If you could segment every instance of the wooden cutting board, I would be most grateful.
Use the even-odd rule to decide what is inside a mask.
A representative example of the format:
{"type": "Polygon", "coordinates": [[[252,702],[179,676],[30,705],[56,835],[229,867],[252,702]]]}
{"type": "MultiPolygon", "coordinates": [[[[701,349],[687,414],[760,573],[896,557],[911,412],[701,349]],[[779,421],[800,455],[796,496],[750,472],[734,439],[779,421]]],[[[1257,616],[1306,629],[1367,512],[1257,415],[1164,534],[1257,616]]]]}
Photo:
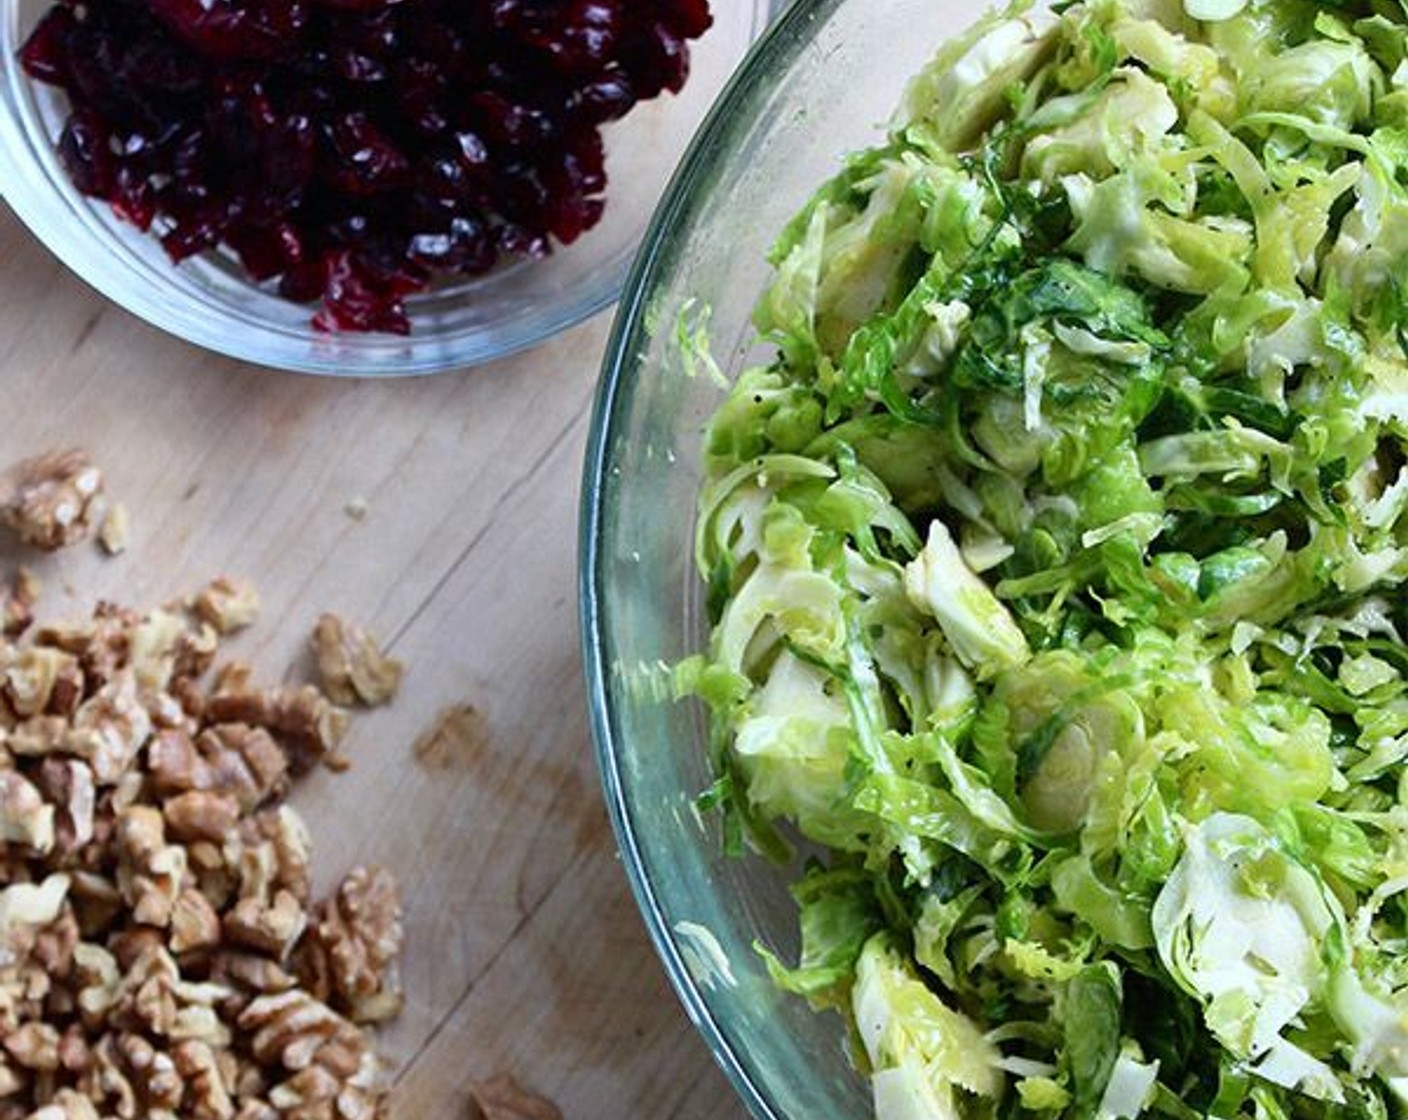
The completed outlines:
{"type": "Polygon", "coordinates": [[[365,624],[408,666],[404,690],[392,706],[357,718],[349,737],[350,772],[313,774],[292,798],[313,830],[315,871],[324,887],[356,862],[381,862],[400,876],[407,902],[406,1012],[383,1036],[383,1049],[396,1068],[395,1120],[463,1120],[469,1116],[467,1082],[505,1070],[556,1101],[570,1120],[714,1118],[744,1115],[667,987],[629,893],[602,803],[589,738],[579,660],[575,582],[577,499],[589,408],[609,320],[604,316],[514,360],[459,373],[392,383],[325,380],[264,371],[215,357],[160,334],[99,297],[55,262],[0,203],[0,467],[49,447],[80,445],[92,453],[133,518],[128,552],[106,559],[92,543],[40,560],[0,542],[0,574],[24,558],[44,581],[41,617],[80,616],[100,597],[145,607],[194,591],[216,574],[242,575],[256,583],[265,604],[261,622],[232,646],[266,680],[307,678],[306,636],[323,609],[365,624]]]}

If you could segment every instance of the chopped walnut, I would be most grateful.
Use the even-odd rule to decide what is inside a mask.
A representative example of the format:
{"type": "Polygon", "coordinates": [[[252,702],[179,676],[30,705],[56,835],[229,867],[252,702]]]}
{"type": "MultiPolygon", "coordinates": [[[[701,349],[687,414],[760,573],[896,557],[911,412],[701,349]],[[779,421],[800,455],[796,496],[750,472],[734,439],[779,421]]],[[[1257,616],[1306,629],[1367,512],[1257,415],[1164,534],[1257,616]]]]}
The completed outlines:
{"type": "Polygon", "coordinates": [[[222,664],[216,672],[210,692],[212,696],[250,692],[254,691],[254,673],[251,666],[241,661],[229,661],[222,664]]]}
{"type": "Polygon", "coordinates": [[[36,787],[18,771],[0,771],[0,841],[23,844],[41,854],[51,851],[55,841],[55,812],[53,806],[46,804],[36,787]]]}
{"type": "Polygon", "coordinates": [[[264,728],[221,722],[209,727],[199,735],[196,746],[207,768],[209,785],[204,788],[236,796],[243,810],[249,811],[284,789],[289,762],[287,754],[264,728]]]}
{"type": "Polygon", "coordinates": [[[186,875],[187,855],[183,848],[167,843],[161,811],[151,806],[131,806],[118,817],[115,839],[118,860],[116,881],[127,905],[131,907],[134,920],[142,925],[164,928],[170,925],[173,910],[186,875]]]}
{"type": "Polygon", "coordinates": [[[562,1120],[562,1112],[553,1102],[524,1088],[509,1073],[500,1073],[487,1080],[471,1082],[470,1089],[479,1116],[483,1120],[562,1120]]]}
{"type": "Polygon", "coordinates": [[[176,678],[173,684],[173,699],[182,710],[186,710],[186,696],[177,693],[178,686],[191,684],[193,679],[204,674],[213,663],[219,649],[219,632],[208,623],[201,622],[197,629],[185,629],[178,635],[174,649],[173,672],[176,678]]]}
{"type": "Polygon", "coordinates": [[[91,528],[92,506],[103,490],[103,476],[85,451],[73,449],[42,454],[21,462],[8,472],[8,493],[0,504],[0,518],[14,530],[23,542],[45,550],[54,550],[77,543],[85,537],[91,528]]]}
{"type": "Polygon", "coordinates": [[[138,1102],[135,1089],[123,1067],[117,1048],[118,1036],[107,1033],[94,1048],[92,1066],[79,1081],[78,1087],[103,1113],[120,1117],[136,1117],[138,1102]]]}
{"type": "Polygon", "coordinates": [[[311,858],[311,835],[301,817],[289,806],[280,806],[271,816],[267,812],[261,816],[261,827],[270,838],[274,848],[278,873],[278,882],[302,901],[307,903],[311,892],[310,862],[311,858]]]}
{"type": "Polygon", "coordinates": [[[255,690],[237,678],[219,682],[207,701],[205,715],[213,723],[244,724],[264,729],[278,737],[287,754],[290,769],[295,774],[305,773],[318,762],[327,758],[339,744],[346,731],[348,720],[346,711],[333,705],[323,693],[313,686],[255,690]]]}
{"type": "Polygon", "coordinates": [[[270,694],[274,716],[273,728],[282,734],[290,755],[290,762],[295,774],[304,772],[317,762],[326,760],[339,745],[346,733],[349,721],[347,712],[331,703],[327,697],[314,686],[306,685],[298,688],[274,689],[270,694]]]}
{"type": "Polygon", "coordinates": [[[117,1002],[120,994],[121,976],[117,961],[109,951],[96,944],[84,942],[75,949],[75,965],[79,984],[77,1003],[82,1012],[93,1019],[101,1019],[117,1002]]]}
{"type": "Polygon", "coordinates": [[[173,952],[179,954],[198,949],[212,948],[220,944],[222,931],[220,915],[205,895],[195,888],[184,888],[177,897],[171,911],[171,937],[170,946],[173,952]]]}
{"type": "Polygon", "coordinates": [[[171,612],[157,608],[142,618],[127,631],[127,657],[128,665],[144,695],[165,692],[175,671],[177,651],[187,630],[184,619],[171,612]]]}
{"type": "Polygon", "coordinates": [[[399,660],[385,656],[369,633],[331,613],[325,613],[319,619],[313,632],[312,643],[324,690],[333,701],[347,706],[357,703],[373,706],[389,702],[399,689],[403,668],[399,660]]]}
{"type": "Polygon", "coordinates": [[[12,728],[5,744],[13,755],[23,757],[41,757],[60,752],[64,746],[71,729],[69,721],[60,716],[39,716],[28,719],[12,728]]]}
{"type": "Polygon", "coordinates": [[[47,713],[72,715],[82,694],[83,677],[77,658],[61,650],[43,647],[29,647],[19,652],[4,669],[1,691],[10,710],[21,719],[47,713]]]}
{"type": "Polygon", "coordinates": [[[73,718],[72,727],[64,741],[64,749],[88,762],[98,782],[103,785],[113,785],[130,769],[152,730],[150,715],[139,697],[136,677],[131,669],[121,669],[95,693],[80,705],[73,718]]]}
{"type": "Polygon", "coordinates": [[[270,1103],[281,1110],[285,1115],[296,1116],[310,1120],[314,1117],[333,1119],[332,1107],[339,1090],[339,1082],[336,1076],[319,1066],[312,1066],[301,1070],[273,1089],[269,1095],[270,1103]]]}
{"type": "Polygon", "coordinates": [[[230,1120],[235,1114],[235,1106],[217,1054],[208,1044],[195,1040],[188,1040],[177,1045],[173,1051],[175,1069],[179,1078],[178,1085],[184,1084],[192,1120],[230,1120]]]}
{"type": "Polygon", "coordinates": [[[109,929],[122,907],[122,895],[108,877],[89,871],[77,870],[71,873],[71,901],[84,938],[93,939],[109,929]]]}
{"type": "Polygon", "coordinates": [[[176,839],[185,842],[204,840],[220,843],[232,832],[240,816],[240,804],[232,795],[203,790],[191,790],[171,798],[163,805],[163,812],[168,828],[176,839]]]}
{"type": "Polygon", "coordinates": [[[208,982],[194,982],[183,979],[177,962],[163,946],[149,946],[141,950],[120,981],[118,992],[118,1008],[122,1015],[136,1016],[154,1034],[173,1039],[196,1039],[227,1047],[232,1039],[231,1027],[219,1017],[216,1005],[230,995],[229,990],[222,985],[208,982]]]}
{"type": "Polygon", "coordinates": [[[5,1037],[4,1046],[10,1057],[22,1068],[37,1071],[53,1071],[59,1067],[59,1035],[56,1028],[46,1023],[32,1021],[22,1025],[5,1037]]]}
{"type": "Polygon", "coordinates": [[[159,796],[209,787],[210,779],[205,761],[197,751],[191,734],[183,728],[165,728],[156,732],[147,744],[147,761],[150,777],[159,796]]]}
{"type": "Polygon", "coordinates": [[[141,1035],[128,1033],[117,1038],[116,1049],[121,1058],[134,1089],[144,1101],[149,1111],[155,1109],[174,1109],[180,1106],[183,1093],[181,1074],[172,1056],[157,1050],[149,1040],[141,1035]]]}
{"type": "Polygon", "coordinates": [[[62,1088],[56,1092],[51,1101],[31,1114],[26,1120],[99,1120],[99,1115],[93,1103],[85,1096],[69,1088],[62,1088]]]}
{"type": "Polygon", "coordinates": [[[314,1065],[335,1066],[349,1076],[357,1070],[366,1051],[366,1036],[353,1024],[305,991],[295,989],[261,996],[251,1002],[239,1016],[238,1026],[248,1034],[252,1055],[265,1067],[281,1066],[287,1071],[298,1071],[314,1065]]]}
{"type": "Polygon", "coordinates": [[[87,1068],[92,1061],[91,1052],[81,1023],[75,1022],[69,1025],[60,1038],[58,1046],[59,1065],[66,1071],[77,1073],[87,1068]]]}
{"type": "Polygon", "coordinates": [[[43,757],[35,773],[37,785],[48,803],[56,808],[56,839],[59,852],[72,853],[89,843],[94,837],[97,799],[95,781],[91,769],[82,761],[57,757],[43,757]]]}
{"type": "Polygon", "coordinates": [[[286,890],[278,890],[268,903],[258,897],[243,897],[224,916],[224,931],[229,941],[258,950],[279,961],[285,960],[307,926],[308,916],[297,899],[286,890]]]}
{"type": "Polygon", "coordinates": [[[297,979],[267,956],[251,951],[222,950],[212,961],[211,977],[249,989],[253,993],[265,994],[285,991],[297,985],[297,979]]]}
{"type": "Polygon", "coordinates": [[[0,1056],[0,1099],[12,1097],[23,1090],[28,1080],[26,1074],[17,1068],[15,1063],[6,1056],[0,1056]]]}
{"type": "Polygon", "coordinates": [[[39,579],[32,569],[25,565],[20,565],[16,571],[13,581],[12,592],[16,598],[31,608],[37,605],[41,594],[42,586],[39,579]]]}
{"type": "Polygon", "coordinates": [[[0,637],[18,638],[30,627],[34,618],[34,609],[40,596],[40,584],[33,572],[27,566],[20,566],[7,590],[0,590],[0,637]]]}
{"type": "MultiPolygon", "coordinates": [[[[33,645],[57,648],[76,655],[84,655],[98,639],[101,627],[97,618],[91,621],[76,623],[47,623],[37,629],[33,636],[33,645]]],[[[102,610],[101,606],[95,609],[95,615],[102,610]]]]}
{"type": "Polygon", "coordinates": [[[269,1093],[270,1102],[284,1110],[283,1114],[291,1120],[373,1120],[382,1115],[376,1095],[355,1086],[338,1087],[337,1077],[317,1066],[301,1071],[269,1093]]]}
{"type": "Polygon", "coordinates": [[[259,597],[253,586],[242,580],[223,576],[214,580],[197,595],[194,601],[194,608],[198,616],[215,628],[223,636],[252,625],[257,619],[261,606],[259,597]]]}
{"type": "Polygon", "coordinates": [[[27,630],[34,619],[34,611],[19,599],[5,590],[0,590],[0,638],[17,638],[27,630]]]}
{"type": "Polygon", "coordinates": [[[116,556],[127,550],[130,538],[130,516],[127,506],[120,501],[114,503],[108,510],[99,529],[99,541],[103,548],[109,555],[116,556]]]}
{"type": "Polygon", "coordinates": [[[319,907],[317,920],[307,941],[301,970],[310,989],[323,995],[330,1004],[357,1023],[383,1022],[399,1013],[403,1001],[395,965],[404,939],[398,890],[392,877],[384,870],[359,867],[349,873],[333,896],[319,907]]]}
{"type": "MultiPolygon", "coordinates": [[[[25,964],[0,969],[0,1036],[16,1030],[24,1022],[42,1018],[44,1002],[51,992],[52,984],[37,966],[25,964]]],[[[23,1079],[16,1066],[15,1072],[23,1079]]]]}
{"type": "MultiPolygon", "coordinates": [[[[75,951],[79,940],[80,933],[73,909],[65,904],[53,921],[33,929],[22,941],[29,943],[28,954],[31,963],[41,968],[51,980],[66,981],[72,972],[75,951]]],[[[12,946],[16,943],[12,937],[12,946]]]]}
{"type": "Polygon", "coordinates": [[[162,794],[175,794],[195,791],[233,798],[239,811],[247,813],[272,796],[282,793],[289,764],[287,754],[265,729],[236,723],[220,723],[205,728],[194,741],[183,730],[171,729],[160,732],[152,739],[148,754],[153,782],[162,794]]]}
{"type": "Polygon", "coordinates": [[[321,760],[331,765],[349,715],[314,686],[259,688],[244,665],[218,667],[209,686],[200,682],[218,657],[221,627],[169,608],[140,614],[106,602],[83,624],[27,628],[14,641],[0,636],[0,884],[0,1007],[0,1120],[383,1120],[387,1088],[365,1024],[384,1021],[401,1006],[395,971],[402,933],[395,885],[384,872],[356,871],[322,904],[311,898],[309,831],[290,807],[280,803],[293,775],[321,760]]]}

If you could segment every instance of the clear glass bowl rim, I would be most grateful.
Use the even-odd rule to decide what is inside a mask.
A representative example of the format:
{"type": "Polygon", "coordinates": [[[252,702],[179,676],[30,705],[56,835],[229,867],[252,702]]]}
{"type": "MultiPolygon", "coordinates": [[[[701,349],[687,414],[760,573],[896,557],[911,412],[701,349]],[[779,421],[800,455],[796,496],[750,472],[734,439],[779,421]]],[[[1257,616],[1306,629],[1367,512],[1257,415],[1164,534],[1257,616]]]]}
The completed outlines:
{"type": "Polygon", "coordinates": [[[734,1045],[729,1029],[709,1007],[700,985],[686,963],[667,914],[645,870],[616,749],[619,725],[604,640],[603,560],[604,504],[618,401],[628,378],[633,376],[649,324],[649,303],[674,235],[706,197],[713,168],[728,152],[731,129],[751,119],[750,108],[763,96],[773,75],[789,71],[809,46],[808,25],[821,24],[846,0],[796,0],[753,47],[717,100],[687,150],[656,211],[626,283],[607,346],[592,415],[585,458],[579,528],[579,609],[581,641],[592,735],[607,806],[627,876],[655,949],[684,1008],[750,1112],[760,1120],[786,1120],[747,1055],[734,1045]]]}

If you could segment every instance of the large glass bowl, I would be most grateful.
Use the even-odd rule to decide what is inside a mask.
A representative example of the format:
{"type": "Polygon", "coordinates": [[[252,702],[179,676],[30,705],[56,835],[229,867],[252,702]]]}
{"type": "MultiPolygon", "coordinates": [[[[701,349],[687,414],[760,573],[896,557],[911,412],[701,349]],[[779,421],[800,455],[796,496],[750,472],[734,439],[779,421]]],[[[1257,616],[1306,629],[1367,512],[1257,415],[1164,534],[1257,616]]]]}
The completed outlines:
{"type": "Polygon", "coordinates": [[[723,396],[716,379],[682,361],[677,328],[707,325],[715,356],[726,375],[736,373],[755,344],[748,317],[767,275],[764,253],[785,222],[848,153],[878,139],[907,81],[945,37],[968,25],[986,5],[964,0],[800,0],[756,49],[712,113],[661,204],[623,297],[603,373],[586,465],[582,529],[582,622],[588,686],[601,771],[624,862],[659,953],[688,1012],[751,1110],[760,1118],[841,1120],[871,1116],[869,1089],[848,1063],[843,1022],[775,989],[751,944],[758,938],[786,956],[795,951],[796,908],[785,891],[796,871],[723,856],[717,819],[694,811],[693,799],[710,784],[705,720],[697,705],[668,699],[668,667],[702,646],[707,632],[691,553],[703,425],[723,396]]]}
{"type": "Polygon", "coordinates": [[[716,0],[714,28],[693,46],[693,73],[682,94],[649,101],[605,130],[609,182],[606,214],[595,229],[545,260],[507,264],[485,276],[444,287],[409,301],[414,333],[408,338],[379,334],[323,334],[310,328],[313,307],[289,303],[249,282],[220,255],[210,253],[174,268],[157,242],[74,190],[55,155],[53,143],[63,124],[66,103],[60,93],[27,80],[14,60],[15,51],[54,0],[0,0],[0,195],[61,260],[101,293],[161,329],[217,352],[266,366],[324,374],[383,375],[426,373],[465,366],[514,353],[585,319],[617,299],[647,221],[670,175],[710,104],[769,18],[769,0],[716,0]]]}

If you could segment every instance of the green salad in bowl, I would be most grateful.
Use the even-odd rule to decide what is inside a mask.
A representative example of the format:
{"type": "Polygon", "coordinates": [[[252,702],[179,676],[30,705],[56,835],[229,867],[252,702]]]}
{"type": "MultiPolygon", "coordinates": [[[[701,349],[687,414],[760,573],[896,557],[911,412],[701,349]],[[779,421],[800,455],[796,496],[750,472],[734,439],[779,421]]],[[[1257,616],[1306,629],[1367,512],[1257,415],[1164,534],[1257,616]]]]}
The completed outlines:
{"type": "Polygon", "coordinates": [[[1379,1117],[1408,1108],[1408,393],[1408,7],[1397,0],[1093,0],[996,14],[947,45],[911,86],[883,145],[853,156],[790,222],[771,252],[775,273],[754,314],[766,356],[742,372],[709,424],[696,546],[713,633],[708,649],[677,668],[677,686],[709,704],[717,779],[700,803],[724,815],[727,843],[784,858],[801,845],[799,955],[759,947],[777,984],[845,1017],[880,1120],[1379,1117]]]}

